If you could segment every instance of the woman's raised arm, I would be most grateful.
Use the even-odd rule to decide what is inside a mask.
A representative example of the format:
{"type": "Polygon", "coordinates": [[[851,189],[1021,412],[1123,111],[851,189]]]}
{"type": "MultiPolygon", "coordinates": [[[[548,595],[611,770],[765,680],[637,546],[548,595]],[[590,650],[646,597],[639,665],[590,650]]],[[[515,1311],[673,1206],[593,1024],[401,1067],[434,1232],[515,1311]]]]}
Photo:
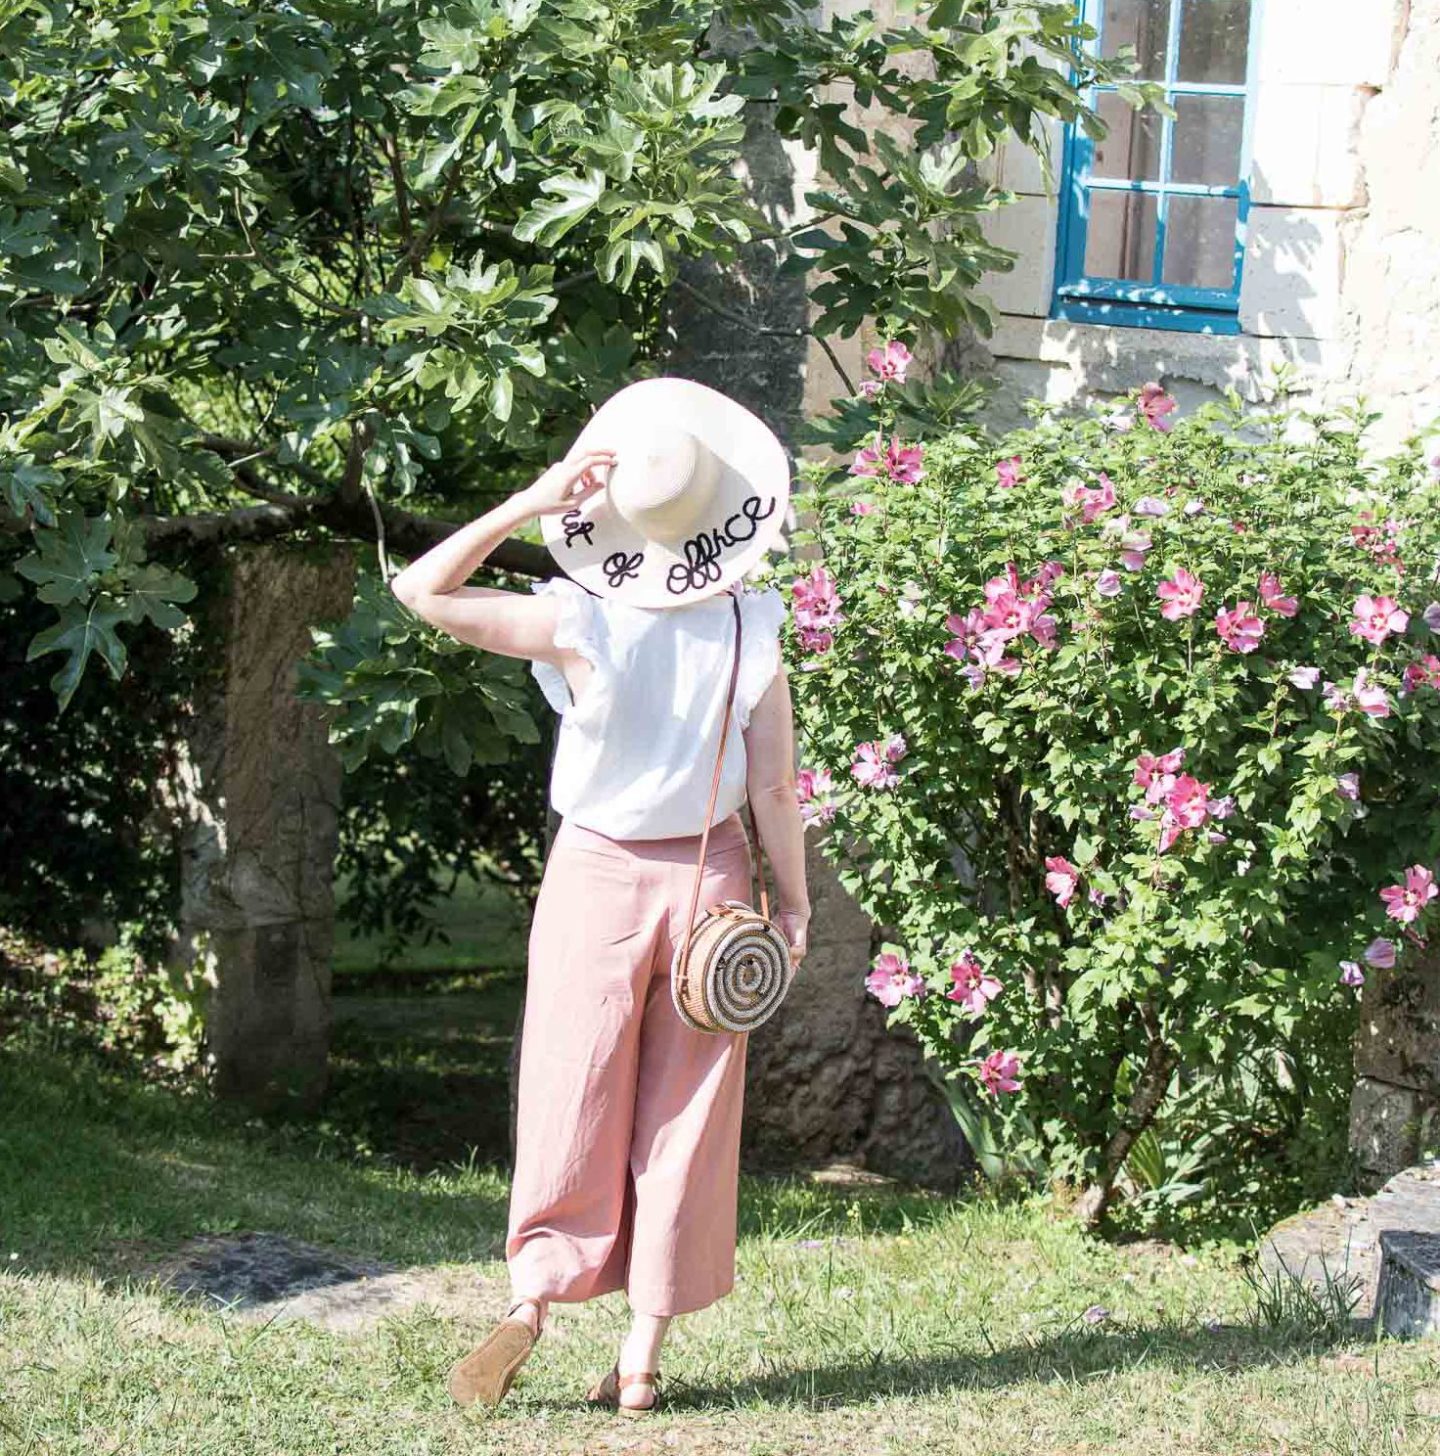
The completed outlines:
{"type": "Polygon", "coordinates": [[[785,666],[780,663],[771,682],[754,707],[744,734],[747,759],[747,793],[774,886],[776,901],[771,916],[790,942],[792,958],[797,967],[808,949],[808,924],[811,912],[805,870],[804,826],[797,799],[794,751],[793,708],[785,666]]]}
{"type": "Polygon", "coordinates": [[[612,451],[597,448],[553,464],[530,485],[456,531],[397,573],[389,582],[393,594],[419,616],[462,641],[504,655],[552,660],[558,655],[553,641],[558,607],[552,596],[532,596],[509,589],[463,585],[498,545],[535,516],[570,510],[604,486],[599,473],[613,465],[617,456],[612,451]]]}

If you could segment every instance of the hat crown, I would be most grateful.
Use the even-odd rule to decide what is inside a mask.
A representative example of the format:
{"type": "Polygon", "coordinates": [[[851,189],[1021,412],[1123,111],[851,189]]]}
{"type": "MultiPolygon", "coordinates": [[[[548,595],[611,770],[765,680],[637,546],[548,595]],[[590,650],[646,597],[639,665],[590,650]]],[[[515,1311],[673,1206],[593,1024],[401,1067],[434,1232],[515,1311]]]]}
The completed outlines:
{"type": "Polygon", "coordinates": [[[719,462],[704,441],[687,429],[657,425],[620,448],[607,485],[607,493],[616,511],[646,538],[663,541],[673,540],[689,532],[703,517],[712,500],[720,474],[719,462]]]}

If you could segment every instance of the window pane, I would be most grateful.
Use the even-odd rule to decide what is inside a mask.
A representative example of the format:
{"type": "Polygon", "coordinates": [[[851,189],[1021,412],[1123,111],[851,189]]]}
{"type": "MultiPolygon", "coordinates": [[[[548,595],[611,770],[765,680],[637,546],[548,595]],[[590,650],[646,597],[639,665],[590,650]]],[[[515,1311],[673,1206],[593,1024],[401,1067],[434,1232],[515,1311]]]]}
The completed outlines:
{"type": "Polygon", "coordinates": [[[1105,0],[1102,13],[1100,44],[1102,57],[1113,58],[1124,45],[1133,45],[1140,68],[1139,75],[1146,79],[1164,79],[1170,0],[1105,0]]]}
{"type": "Polygon", "coordinates": [[[1182,81],[1242,84],[1245,80],[1251,0],[1183,0],[1177,77],[1182,81]]]}
{"type": "Polygon", "coordinates": [[[1163,118],[1150,107],[1138,113],[1114,91],[1098,93],[1096,112],[1109,128],[1108,135],[1093,144],[1092,175],[1099,177],[1134,180],[1157,180],[1159,175],[1160,136],[1163,118]]]}
{"type": "Polygon", "coordinates": [[[1182,95],[1171,97],[1176,111],[1170,181],[1230,186],[1238,184],[1245,98],[1238,96],[1182,95]]]}
{"type": "Polygon", "coordinates": [[[1157,214],[1157,198],[1155,194],[1090,189],[1089,210],[1083,271],[1088,276],[1151,282],[1153,276],[1157,214]]]}
{"type": "Polygon", "coordinates": [[[1162,281],[1166,283],[1225,289],[1234,287],[1236,229],[1238,199],[1183,197],[1171,195],[1168,205],[1162,281]]]}

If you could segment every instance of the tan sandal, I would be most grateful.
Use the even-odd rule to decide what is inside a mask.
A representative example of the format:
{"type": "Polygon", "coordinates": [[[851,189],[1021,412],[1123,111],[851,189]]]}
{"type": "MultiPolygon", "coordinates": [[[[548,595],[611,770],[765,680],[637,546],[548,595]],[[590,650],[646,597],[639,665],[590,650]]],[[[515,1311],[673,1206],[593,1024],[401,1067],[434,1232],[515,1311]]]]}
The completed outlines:
{"type": "Polygon", "coordinates": [[[478,1401],[497,1405],[508,1391],[515,1375],[545,1330],[543,1325],[533,1332],[527,1320],[511,1318],[515,1310],[534,1300],[522,1299],[514,1303],[483,1342],[453,1365],[447,1379],[447,1391],[457,1403],[468,1406],[478,1401]]]}
{"type": "Polygon", "coordinates": [[[622,1375],[619,1371],[617,1362],[606,1375],[591,1388],[586,1398],[589,1403],[617,1410],[625,1415],[638,1416],[648,1414],[657,1408],[660,1398],[660,1370],[635,1372],[622,1375]],[[652,1384],[655,1388],[650,1401],[644,1406],[626,1406],[620,1402],[619,1395],[621,1390],[631,1385],[640,1383],[652,1384]]]}

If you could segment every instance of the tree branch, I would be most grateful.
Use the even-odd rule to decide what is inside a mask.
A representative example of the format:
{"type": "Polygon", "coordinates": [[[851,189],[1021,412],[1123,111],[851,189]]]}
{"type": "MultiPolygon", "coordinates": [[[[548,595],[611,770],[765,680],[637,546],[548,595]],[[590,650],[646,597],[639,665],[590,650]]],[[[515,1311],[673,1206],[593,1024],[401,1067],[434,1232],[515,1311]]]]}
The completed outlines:
{"type": "Polygon", "coordinates": [[[405,249],[405,256],[412,259],[412,271],[418,274],[419,270],[418,262],[413,261],[414,235],[410,211],[408,186],[404,176],[403,163],[399,153],[397,136],[387,133],[380,141],[388,162],[395,194],[398,222],[405,249]]]}
{"type": "Polygon", "coordinates": [[[364,314],[359,310],[335,303],[314,292],[286,274],[279,263],[262,247],[253,233],[245,216],[243,204],[238,187],[231,189],[237,218],[250,250],[251,257],[262,264],[276,279],[281,285],[326,311],[351,319],[363,318],[364,314]]]}
{"type": "Polygon", "coordinates": [[[1137,1077],[1128,1103],[1119,1124],[1103,1151],[1101,1169],[1095,1182],[1085,1190],[1075,1205],[1075,1211],[1087,1228],[1095,1228],[1103,1217],[1113,1196],[1114,1184],[1135,1142],[1152,1124],[1163,1102],[1179,1059],[1177,1052],[1166,1040],[1153,1006],[1147,1001],[1140,1006],[1140,1018],[1148,1040],[1145,1064],[1137,1077]]]}
{"type": "Polygon", "coordinates": [[[398,288],[406,273],[416,261],[422,258],[436,235],[459,183],[463,162],[469,146],[469,136],[450,166],[446,185],[443,193],[430,215],[423,233],[406,248],[387,282],[386,291],[391,294],[398,288]]]}
{"type": "MultiPolygon", "coordinates": [[[[246,465],[236,469],[237,483],[249,493],[259,495],[267,504],[224,512],[177,516],[139,516],[138,521],[148,542],[183,540],[191,543],[270,540],[296,535],[308,528],[323,527],[344,538],[374,544],[382,530],[388,549],[410,560],[423,554],[465,524],[400,510],[369,499],[363,492],[348,503],[335,494],[318,497],[296,497],[266,487],[246,465]]],[[[560,569],[546,548],[515,539],[499,543],[482,567],[540,579],[558,575],[560,569]]]]}

